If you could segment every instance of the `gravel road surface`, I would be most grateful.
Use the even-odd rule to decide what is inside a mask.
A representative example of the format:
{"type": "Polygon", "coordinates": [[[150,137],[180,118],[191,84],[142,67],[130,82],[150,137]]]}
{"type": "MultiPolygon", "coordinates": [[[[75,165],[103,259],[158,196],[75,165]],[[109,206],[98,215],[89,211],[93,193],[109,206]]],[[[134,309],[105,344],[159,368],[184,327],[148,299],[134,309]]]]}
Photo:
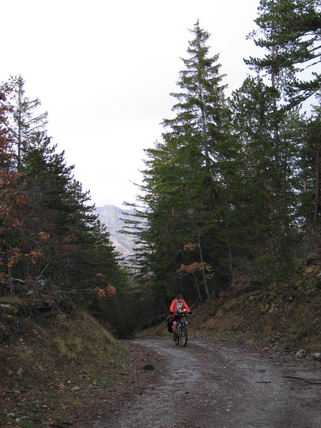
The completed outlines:
{"type": "Polygon", "coordinates": [[[265,354],[242,347],[238,347],[210,339],[191,340],[186,347],[178,347],[168,338],[136,340],[136,343],[157,353],[162,357],[162,369],[157,381],[147,386],[143,393],[132,400],[124,404],[120,410],[98,421],[92,422],[92,428],[206,428],[257,428],[270,427],[321,428],[321,364],[308,364],[294,359],[265,354]]]}

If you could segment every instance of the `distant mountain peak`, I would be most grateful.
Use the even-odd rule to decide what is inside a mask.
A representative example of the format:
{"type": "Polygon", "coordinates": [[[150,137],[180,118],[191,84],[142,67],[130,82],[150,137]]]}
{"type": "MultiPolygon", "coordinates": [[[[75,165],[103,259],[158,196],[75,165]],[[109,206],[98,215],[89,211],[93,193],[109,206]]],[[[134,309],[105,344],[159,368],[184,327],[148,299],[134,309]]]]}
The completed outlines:
{"type": "Polygon", "coordinates": [[[96,207],[96,211],[98,215],[101,222],[106,226],[107,230],[110,234],[110,238],[117,251],[126,257],[133,254],[133,238],[127,235],[121,234],[120,231],[124,225],[124,218],[126,217],[126,213],[129,214],[132,212],[130,209],[126,210],[110,204],[100,207],[96,207]]]}

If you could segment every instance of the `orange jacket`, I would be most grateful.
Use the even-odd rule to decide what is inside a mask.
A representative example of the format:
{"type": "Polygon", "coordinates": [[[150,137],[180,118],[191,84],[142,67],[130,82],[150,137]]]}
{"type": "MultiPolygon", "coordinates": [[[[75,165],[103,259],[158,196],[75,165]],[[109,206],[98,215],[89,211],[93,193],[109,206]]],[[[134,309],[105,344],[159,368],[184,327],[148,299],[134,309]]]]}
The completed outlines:
{"type": "MultiPolygon", "coordinates": [[[[177,304],[178,302],[176,298],[171,302],[169,309],[170,312],[175,313],[177,310],[177,304]]],[[[189,307],[185,301],[186,300],[182,299],[183,309],[184,309],[188,312],[192,312],[191,311],[189,307]]]]}

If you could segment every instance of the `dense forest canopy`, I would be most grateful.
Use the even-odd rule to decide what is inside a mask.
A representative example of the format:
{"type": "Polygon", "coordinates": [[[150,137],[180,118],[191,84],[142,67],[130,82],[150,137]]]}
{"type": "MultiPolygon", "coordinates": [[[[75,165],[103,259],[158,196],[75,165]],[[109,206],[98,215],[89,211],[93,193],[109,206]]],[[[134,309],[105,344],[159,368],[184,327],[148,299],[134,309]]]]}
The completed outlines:
{"type": "Polygon", "coordinates": [[[46,132],[46,113],[38,113],[40,103],[39,99],[30,100],[25,94],[25,82],[21,76],[16,76],[0,86],[0,206],[0,278],[1,294],[21,295],[33,297],[48,297],[60,300],[69,300],[75,304],[88,307],[97,314],[104,313],[103,318],[113,321],[117,319],[117,311],[115,307],[124,300],[123,292],[127,279],[126,273],[119,263],[117,254],[111,243],[108,231],[100,222],[90,199],[90,195],[82,190],[82,185],[72,176],[73,166],[66,165],[63,152],[59,153],[46,132]]]}
{"type": "MultiPolygon", "coordinates": [[[[223,290],[237,288],[253,283],[257,285],[288,280],[294,271],[297,260],[311,252],[320,250],[320,97],[320,41],[321,21],[320,2],[312,0],[261,0],[258,7],[257,28],[250,36],[262,50],[260,58],[245,58],[251,72],[240,87],[227,97],[224,75],[220,71],[219,54],[210,55],[209,35],[197,21],[194,26],[177,84],[177,90],[173,95],[173,118],[163,120],[163,134],[153,148],[147,149],[143,181],[136,209],[137,225],[142,218],[141,230],[136,233],[137,249],[135,263],[137,279],[141,282],[143,290],[152,288],[155,301],[164,303],[177,293],[182,293],[193,302],[214,298],[223,290]],[[307,114],[302,108],[302,102],[314,99],[307,114]]],[[[130,222],[128,232],[132,230],[133,222],[130,222]]]]}
{"type": "Polygon", "coordinates": [[[125,266],[120,264],[108,234],[95,214],[89,195],[72,175],[73,167],[65,164],[64,153],[59,153],[46,132],[47,113],[39,113],[40,100],[27,98],[24,79],[20,76],[9,79],[0,86],[0,281],[2,293],[23,293],[68,296],[77,304],[84,304],[94,313],[115,324],[119,330],[126,329],[129,318],[134,327],[155,319],[166,311],[169,300],[179,292],[194,303],[217,297],[222,290],[237,288],[253,283],[257,285],[289,279],[293,273],[297,260],[313,251],[320,251],[321,181],[320,59],[321,7],[319,0],[260,0],[255,30],[249,37],[262,49],[262,56],[244,59],[249,66],[249,75],[238,89],[228,96],[218,53],[211,55],[210,35],[197,20],[194,26],[173,97],[172,118],[162,120],[163,133],[153,148],[147,149],[143,179],[134,214],[128,221],[124,233],[134,234],[136,244],[135,256],[125,266]],[[312,106],[306,114],[301,105],[313,98],[312,106]]]}

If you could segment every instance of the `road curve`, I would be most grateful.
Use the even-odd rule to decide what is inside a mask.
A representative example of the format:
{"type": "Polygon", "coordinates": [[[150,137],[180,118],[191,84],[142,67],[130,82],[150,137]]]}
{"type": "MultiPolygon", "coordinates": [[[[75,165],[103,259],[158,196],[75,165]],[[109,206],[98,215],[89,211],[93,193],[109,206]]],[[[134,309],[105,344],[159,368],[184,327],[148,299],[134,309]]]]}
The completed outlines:
{"type": "Polygon", "coordinates": [[[161,354],[165,361],[165,368],[157,384],[151,384],[136,400],[129,402],[119,411],[113,414],[110,418],[92,423],[92,428],[179,428],[251,428],[272,427],[321,428],[321,383],[321,372],[320,368],[301,366],[296,363],[275,359],[265,355],[244,350],[211,340],[192,340],[186,348],[178,347],[167,338],[158,339],[138,340],[134,342],[161,354]]]}

